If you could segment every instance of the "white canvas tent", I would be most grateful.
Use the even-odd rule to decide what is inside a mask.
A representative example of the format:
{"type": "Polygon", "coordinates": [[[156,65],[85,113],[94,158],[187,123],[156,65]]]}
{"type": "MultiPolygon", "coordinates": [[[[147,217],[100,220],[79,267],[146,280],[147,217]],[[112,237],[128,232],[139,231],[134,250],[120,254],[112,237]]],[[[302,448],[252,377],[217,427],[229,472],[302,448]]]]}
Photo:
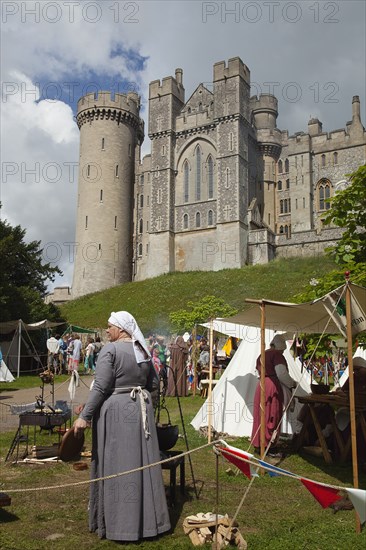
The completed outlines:
{"type": "Polygon", "coordinates": [[[57,323],[46,320],[43,320],[35,323],[27,324],[20,319],[18,320],[0,323],[0,337],[3,356],[5,361],[12,372],[16,372],[18,377],[20,376],[21,356],[33,357],[36,363],[38,368],[42,367],[42,363],[39,355],[35,348],[33,343],[28,333],[31,331],[37,331],[43,329],[50,329],[65,323],[57,323]],[[7,336],[12,334],[11,340],[2,336],[7,336]]]}
{"type": "Polygon", "coordinates": [[[15,379],[8,368],[3,360],[1,361],[0,370],[0,382],[11,382],[15,380],[15,379]]]}
{"type": "MultiPolygon", "coordinates": [[[[339,380],[339,386],[342,387],[348,379],[349,375],[348,366],[344,371],[342,375],[339,380]]],[[[363,348],[358,347],[353,357],[355,359],[356,357],[360,357],[364,359],[366,362],[366,349],[361,349],[363,348]]]]}
{"type": "MultiPolygon", "coordinates": [[[[254,394],[259,380],[256,374],[256,361],[260,353],[260,332],[255,328],[214,319],[213,324],[214,330],[230,336],[235,336],[242,339],[238,349],[212,392],[212,426],[216,431],[226,433],[233,436],[250,436],[252,431],[254,394]]],[[[302,396],[310,393],[310,375],[305,369],[302,374],[300,363],[295,361],[288,348],[284,353],[291,377],[300,383],[295,395],[302,396]]],[[[294,411],[288,411],[282,425],[281,432],[287,434],[292,434],[299,430],[297,418],[301,405],[296,401],[294,411]]],[[[209,399],[207,399],[191,423],[196,430],[208,425],[208,415],[209,399]]],[[[266,330],[266,344],[268,348],[274,332],[270,330],[266,330]]]]}

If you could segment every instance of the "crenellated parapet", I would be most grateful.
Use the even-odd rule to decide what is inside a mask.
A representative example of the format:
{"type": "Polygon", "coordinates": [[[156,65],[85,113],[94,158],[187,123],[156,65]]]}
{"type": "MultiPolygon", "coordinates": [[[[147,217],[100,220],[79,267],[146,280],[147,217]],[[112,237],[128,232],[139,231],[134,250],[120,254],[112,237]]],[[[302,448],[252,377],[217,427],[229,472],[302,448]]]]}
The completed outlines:
{"type": "Polygon", "coordinates": [[[103,91],[96,94],[92,93],[84,95],[78,102],[78,106],[76,118],[79,130],[83,124],[90,123],[97,120],[109,120],[121,125],[121,123],[130,125],[136,130],[139,141],[142,142],[144,137],[144,121],[139,117],[140,107],[140,99],[137,93],[131,92],[124,94],[115,94],[113,95],[109,92],[103,91]]]}
{"type": "Polygon", "coordinates": [[[250,107],[252,114],[254,123],[257,130],[264,129],[276,129],[276,122],[278,114],[278,100],[274,95],[270,94],[262,94],[258,97],[253,95],[250,99],[250,107]]]}
{"type": "Polygon", "coordinates": [[[225,61],[221,61],[214,64],[214,82],[234,77],[239,76],[250,86],[250,70],[243,62],[238,56],[234,58],[229,58],[227,66],[225,61]]]}
{"type": "Polygon", "coordinates": [[[176,97],[184,104],[185,92],[182,80],[183,75],[183,71],[180,69],[176,69],[175,78],[171,76],[166,77],[161,80],[163,81],[157,80],[152,81],[149,86],[149,98],[152,99],[160,98],[160,97],[171,94],[176,97]]]}

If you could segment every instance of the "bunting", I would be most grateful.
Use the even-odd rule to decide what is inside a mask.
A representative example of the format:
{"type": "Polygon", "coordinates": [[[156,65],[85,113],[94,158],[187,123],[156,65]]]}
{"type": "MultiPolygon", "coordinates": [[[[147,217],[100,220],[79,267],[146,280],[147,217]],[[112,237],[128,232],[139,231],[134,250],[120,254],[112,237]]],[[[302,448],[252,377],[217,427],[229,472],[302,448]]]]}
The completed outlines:
{"type": "Polygon", "coordinates": [[[245,452],[240,449],[228,445],[223,441],[226,447],[217,447],[225,458],[236,466],[250,479],[253,475],[257,475],[254,469],[250,466],[254,461],[261,467],[267,470],[271,477],[283,475],[299,479],[301,482],[320,504],[324,508],[328,507],[342,498],[338,491],[346,491],[360,519],[361,524],[366,523],[366,490],[343,487],[334,487],[307,479],[291,472],[273,465],[257,458],[253,455],[245,452]]]}
{"type": "Polygon", "coordinates": [[[327,508],[332,504],[342,498],[338,493],[338,489],[335,489],[331,487],[321,484],[315,482],[307,479],[301,478],[300,481],[308,490],[320,504],[323,508],[327,508]]]}
{"type": "Polygon", "coordinates": [[[259,464],[263,467],[267,469],[270,476],[270,477],[274,477],[279,476],[282,474],[285,474],[289,476],[297,478],[298,476],[288,471],[261,460],[258,460],[259,464]]]}
{"type": "Polygon", "coordinates": [[[366,491],[358,489],[351,488],[347,488],[346,490],[349,497],[360,519],[360,523],[362,524],[366,522],[366,491]]]}
{"type": "Polygon", "coordinates": [[[228,446],[227,448],[218,447],[221,453],[227,460],[233,464],[247,477],[251,480],[252,474],[250,464],[246,461],[252,459],[254,455],[245,453],[239,449],[236,449],[228,446]]]}

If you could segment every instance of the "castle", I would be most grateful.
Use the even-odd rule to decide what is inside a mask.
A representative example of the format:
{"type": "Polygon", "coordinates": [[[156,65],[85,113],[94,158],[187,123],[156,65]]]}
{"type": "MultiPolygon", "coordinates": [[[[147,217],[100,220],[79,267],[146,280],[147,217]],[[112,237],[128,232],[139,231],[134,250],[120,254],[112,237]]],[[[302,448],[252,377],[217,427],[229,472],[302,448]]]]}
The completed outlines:
{"type": "Polygon", "coordinates": [[[239,57],[214,64],[212,85],[200,84],[189,99],[185,99],[182,69],[176,69],[175,75],[151,82],[149,88],[148,134],[151,140],[151,153],[141,160],[141,147],[144,137],[144,124],[140,116],[140,99],[136,93],[110,95],[109,91],[86,95],[79,100],[76,120],[80,130],[80,149],[75,261],[72,298],[133,280],[141,280],[172,271],[217,270],[267,262],[276,257],[319,255],[340,237],[340,228],[322,226],[322,216],[329,206],[326,199],[347,183],[346,176],[366,161],[366,132],[361,122],[359,97],[354,95],[352,103],[352,119],[344,128],[323,134],[321,121],[311,118],[307,131],[288,136],[288,131],[277,129],[278,104],[275,95],[250,96],[250,71],[239,57]]]}

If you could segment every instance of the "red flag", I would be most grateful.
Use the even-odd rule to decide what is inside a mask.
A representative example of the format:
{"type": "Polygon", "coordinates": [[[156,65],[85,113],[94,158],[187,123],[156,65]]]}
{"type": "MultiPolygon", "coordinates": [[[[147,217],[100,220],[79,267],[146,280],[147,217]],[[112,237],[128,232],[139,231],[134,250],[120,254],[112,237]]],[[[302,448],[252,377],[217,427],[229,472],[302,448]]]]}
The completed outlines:
{"type": "Polygon", "coordinates": [[[335,502],[343,498],[338,494],[338,490],[306,479],[301,479],[302,483],[309,491],[321,505],[324,509],[328,507],[335,502]]]}
{"type": "Polygon", "coordinates": [[[219,447],[220,451],[223,456],[241,470],[243,474],[251,480],[251,473],[250,464],[236,457],[241,457],[246,459],[250,459],[250,456],[240,452],[229,449],[219,447]]]}

